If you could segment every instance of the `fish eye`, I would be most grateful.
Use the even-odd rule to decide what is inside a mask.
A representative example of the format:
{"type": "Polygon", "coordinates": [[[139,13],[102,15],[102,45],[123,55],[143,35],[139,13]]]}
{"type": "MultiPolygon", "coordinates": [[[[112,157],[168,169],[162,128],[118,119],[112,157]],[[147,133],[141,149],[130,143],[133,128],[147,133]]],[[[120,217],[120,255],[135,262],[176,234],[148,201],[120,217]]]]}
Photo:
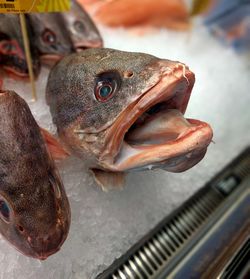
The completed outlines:
{"type": "Polygon", "coordinates": [[[0,218],[4,220],[5,222],[9,222],[10,216],[10,209],[6,200],[0,196],[0,218]]]}
{"type": "Polygon", "coordinates": [[[83,33],[85,31],[85,27],[83,22],[81,21],[75,21],[74,23],[74,27],[77,32],[79,32],[83,33]]]}
{"type": "Polygon", "coordinates": [[[51,31],[47,29],[43,32],[42,37],[43,41],[48,44],[54,44],[56,41],[56,35],[51,31]]]}
{"type": "Polygon", "coordinates": [[[99,81],[97,84],[95,91],[95,95],[97,100],[101,102],[105,102],[109,100],[112,97],[116,87],[115,83],[113,83],[106,81],[99,81]]]}
{"type": "Polygon", "coordinates": [[[112,72],[104,72],[98,75],[97,77],[95,89],[94,91],[96,100],[100,101],[101,102],[105,102],[112,98],[114,94],[119,88],[121,84],[121,78],[118,72],[114,71],[110,71],[112,72]]]}

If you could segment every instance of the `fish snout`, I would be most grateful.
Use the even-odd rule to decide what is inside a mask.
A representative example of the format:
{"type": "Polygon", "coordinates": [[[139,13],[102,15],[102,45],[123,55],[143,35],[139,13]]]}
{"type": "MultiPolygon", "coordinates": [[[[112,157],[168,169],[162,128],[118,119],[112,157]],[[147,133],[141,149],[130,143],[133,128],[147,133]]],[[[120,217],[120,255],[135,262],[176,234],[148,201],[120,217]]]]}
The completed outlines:
{"type": "Polygon", "coordinates": [[[33,257],[37,258],[41,260],[44,260],[51,255],[55,253],[60,249],[66,238],[68,233],[68,229],[61,223],[57,223],[56,225],[52,227],[48,233],[40,234],[36,236],[29,236],[28,235],[27,240],[31,248],[34,253],[33,257]]]}
{"type": "Polygon", "coordinates": [[[177,61],[172,61],[165,59],[161,59],[161,60],[157,62],[158,67],[159,67],[161,72],[163,76],[175,78],[179,80],[183,79],[184,80],[185,80],[188,85],[194,83],[194,73],[190,71],[189,67],[185,64],[177,61]]]}

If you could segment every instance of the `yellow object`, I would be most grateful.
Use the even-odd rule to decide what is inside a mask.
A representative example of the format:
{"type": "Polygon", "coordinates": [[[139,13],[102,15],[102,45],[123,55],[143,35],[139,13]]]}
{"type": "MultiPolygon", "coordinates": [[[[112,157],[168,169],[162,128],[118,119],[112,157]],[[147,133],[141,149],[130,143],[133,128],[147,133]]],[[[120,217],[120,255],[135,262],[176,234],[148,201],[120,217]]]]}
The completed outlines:
{"type": "Polygon", "coordinates": [[[211,4],[212,1],[210,0],[193,0],[192,2],[192,6],[190,14],[192,16],[196,16],[201,14],[207,11],[207,10],[211,4]]]}
{"type": "Polygon", "coordinates": [[[70,8],[70,0],[0,0],[0,13],[20,13],[39,12],[39,13],[46,12],[59,12],[68,11],[70,8]]]}
{"type": "Polygon", "coordinates": [[[20,16],[20,21],[21,27],[24,43],[26,58],[28,66],[29,75],[31,84],[32,94],[33,100],[35,101],[37,100],[35,84],[34,75],[32,67],[32,60],[30,50],[29,41],[28,37],[26,24],[25,19],[25,17],[23,13],[20,13],[19,18],[20,16]]]}

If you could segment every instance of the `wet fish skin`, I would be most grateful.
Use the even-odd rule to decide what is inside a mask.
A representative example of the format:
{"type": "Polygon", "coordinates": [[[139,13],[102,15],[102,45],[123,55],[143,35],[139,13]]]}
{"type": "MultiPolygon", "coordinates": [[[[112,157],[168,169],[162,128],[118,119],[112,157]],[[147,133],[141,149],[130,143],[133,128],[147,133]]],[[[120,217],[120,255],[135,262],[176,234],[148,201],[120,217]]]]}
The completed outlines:
{"type": "Polygon", "coordinates": [[[100,49],[89,49],[78,54],[72,54],[66,57],[55,66],[50,73],[46,91],[46,97],[52,114],[53,120],[58,129],[59,133],[77,119],[82,114],[83,120],[80,127],[94,133],[104,129],[112,124],[121,111],[125,109],[128,105],[145,91],[151,87],[159,78],[155,73],[155,69],[147,67],[157,58],[150,55],[143,55],[139,53],[129,53],[108,49],[100,49]],[[112,102],[103,103],[96,101],[93,90],[98,75],[101,73],[115,73],[113,78],[117,78],[117,84],[124,83],[122,88],[123,94],[115,94],[112,102]],[[131,70],[135,73],[133,79],[125,78],[122,80],[125,69],[131,70]],[[86,66],[82,63],[86,60],[86,66]],[[133,65],[131,68],[131,61],[133,61],[133,65]],[[71,84],[69,80],[73,81],[71,84]]]}
{"type": "MultiPolygon", "coordinates": [[[[18,15],[10,14],[0,14],[0,65],[6,70],[13,73],[18,76],[24,77],[28,77],[28,66],[26,61],[21,29],[19,20],[18,15]]],[[[40,71],[40,63],[38,55],[36,49],[32,47],[31,51],[33,70],[36,77],[40,71]]],[[[29,33],[31,27],[27,26],[29,33]]]]}
{"type": "Polygon", "coordinates": [[[91,18],[81,5],[76,1],[71,1],[71,8],[69,12],[61,13],[64,21],[65,27],[67,29],[75,51],[80,51],[92,47],[103,47],[103,41],[101,36],[97,28],[91,18]]]}
{"type": "Polygon", "coordinates": [[[90,49],[66,57],[53,68],[49,76],[46,91],[46,99],[59,135],[62,140],[76,156],[82,158],[86,166],[92,170],[97,181],[104,189],[108,189],[113,183],[117,185],[123,182],[123,173],[130,171],[160,168],[172,172],[181,172],[197,164],[204,156],[213,134],[211,128],[207,123],[197,120],[183,118],[195,80],[194,75],[184,63],[158,58],[149,54],[128,52],[109,49],[90,49]],[[169,119],[171,125],[161,124],[164,119],[169,119]],[[137,140],[140,131],[145,139],[137,140]],[[100,94],[100,88],[104,89],[102,97],[100,94]],[[170,113],[174,110],[179,110],[180,113],[170,113]],[[154,117],[146,116],[153,113],[154,117]],[[182,125],[174,124],[181,121],[182,125]],[[108,88],[113,88],[110,92],[108,88]],[[134,130],[133,125],[137,125],[134,130]]]}
{"type": "Polygon", "coordinates": [[[68,234],[70,223],[70,209],[69,204],[61,179],[49,152],[48,151],[38,125],[34,119],[26,102],[13,91],[6,91],[0,90],[0,124],[1,128],[0,133],[0,233],[18,250],[25,255],[43,260],[60,249],[68,234]]]}

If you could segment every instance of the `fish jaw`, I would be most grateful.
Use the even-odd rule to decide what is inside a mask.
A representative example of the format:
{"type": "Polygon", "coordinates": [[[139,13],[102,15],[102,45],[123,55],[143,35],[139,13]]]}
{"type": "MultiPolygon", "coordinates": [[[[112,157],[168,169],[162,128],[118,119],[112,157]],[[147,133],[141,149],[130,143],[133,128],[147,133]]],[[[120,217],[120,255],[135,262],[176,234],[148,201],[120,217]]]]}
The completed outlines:
{"type": "MultiPolygon", "coordinates": [[[[167,60],[158,62],[158,69],[162,71],[162,76],[158,83],[155,85],[122,112],[110,128],[106,131],[104,149],[99,159],[101,167],[113,171],[126,171],[161,168],[173,172],[180,172],[190,168],[199,162],[204,156],[208,146],[212,139],[213,133],[211,127],[206,123],[198,120],[186,119],[186,124],[182,116],[184,128],[176,132],[176,136],[173,136],[174,126],[172,129],[172,138],[167,137],[158,143],[146,143],[126,140],[127,137],[133,124],[148,111],[159,104],[166,104],[162,113],[166,115],[170,112],[165,110],[177,110],[184,115],[195,80],[194,74],[183,63],[171,63],[167,60]]],[[[174,117],[170,118],[171,122],[175,121],[174,117]]],[[[165,134],[170,132],[168,127],[165,134]]],[[[146,131],[145,136],[150,138],[146,131]]]]}
{"type": "Polygon", "coordinates": [[[82,42],[78,43],[76,42],[74,45],[76,52],[80,52],[83,51],[88,48],[99,48],[103,47],[103,42],[101,38],[97,40],[91,40],[81,43],[82,42]]]}
{"type": "Polygon", "coordinates": [[[41,63],[49,66],[53,66],[54,65],[63,58],[63,55],[51,54],[42,54],[40,57],[41,63]]]}
{"type": "MultiPolygon", "coordinates": [[[[1,63],[6,72],[10,73],[22,78],[26,78],[29,76],[28,72],[28,68],[24,52],[20,46],[17,40],[11,39],[13,40],[4,40],[0,41],[0,65],[1,63]],[[6,45],[10,46],[11,50],[5,50],[4,47],[6,45]],[[14,50],[11,49],[13,48],[14,50]]],[[[34,64],[33,67],[34,72],[37,72],[36,67],[34,64]]]]}

